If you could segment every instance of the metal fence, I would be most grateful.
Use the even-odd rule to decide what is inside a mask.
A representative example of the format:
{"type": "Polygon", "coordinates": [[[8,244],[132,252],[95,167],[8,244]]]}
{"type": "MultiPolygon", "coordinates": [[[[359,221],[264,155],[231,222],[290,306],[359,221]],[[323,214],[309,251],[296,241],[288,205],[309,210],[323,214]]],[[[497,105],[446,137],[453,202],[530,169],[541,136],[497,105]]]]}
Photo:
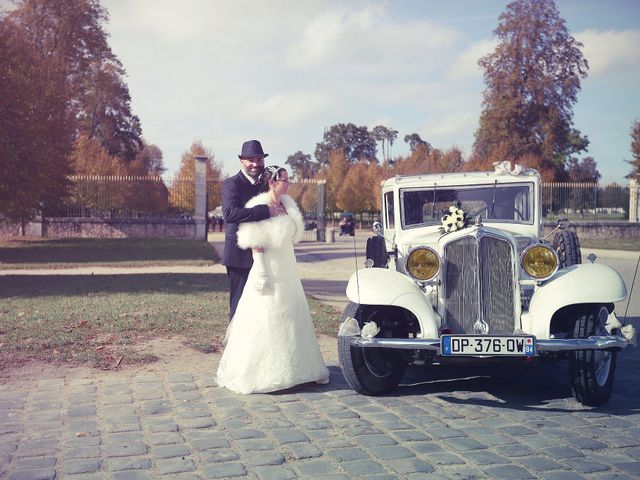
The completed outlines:
{"type": "MultiPolygon", "coordinates": [[[[168,180],[158,177],[137,177],[91,176],[82,175],[70,177],[72,185],[71,194],[65,208],[50,215],[83,218],[190,218],[195,213],[195,181],[191,178],[176,177],[168,180]]],[[[620,222],[629,220],[630,187],[616,184],[600,185],[593,183],[542,183],[542,209],[544,219],[551,222],[563,217],[575,222],[620,222]]],[[[308,223],[318,222],[317,213],[323,209],[318,207],[318,199],[325,197],[318,191],[325,186],[317,181],[291,182],[289,194],[296,200],[308,223]]],[[[211,211],[221,205],[221,182],[208,180],[207,185],[208,202],[206,211],[211,211]]],[[[378,212],[354,212],[357,227],[367,227],[380,216],[378,212]]],[[[342,212],[329,212],[324,215],[324,226],[336,226],[342,212]]]]}
{"type": "MultiPolygon", "coordinates": [[[[70,177],[71,183],[70,195],[65,205],[58,211],[47,212],[49,216],[76,218],[96,218],[111,219],[134,218],[191,218],[195,211],[195,182],[194,178],[176,177],[168,179],[157,176],[151,177],[135,177],[78,175],[70,177]]],[[[317,212],[318,199],[317,186],[319,182],[307,181],[305,182],[292,182],[289,193],[296,201],[303,212],[317,212]]],[[[217,180],[207,180],[207,211],[211,212],[221,205],[221,182],[217,180]]]]}
{"type": "MultiPolygon", "coordinates": [[[[59,212],[50,212],[51,215],[78,218],[107,218],[111,219],[130,218],[191,218],[195,211],[195,182],[193,178],[178,177],[171,179],[164,179],[158,176],[148,177],[134,177],[77,175],[71,177],[71,192],[65,206],[59,212]]],[[[220,203],[221,183],[216,181],[207,181],[208,206],[212,208],[220,203]]]]}
{"type": "Polygon", "coordinates": [[[629,220],[630,192],[629,186],[622,186],[617,184],[601,185],[594,183],[542,183],[542,204],[543,218],[547,221],[554,221],[560,218],[566,218],[574,222],[620,222],[629,220]]]}

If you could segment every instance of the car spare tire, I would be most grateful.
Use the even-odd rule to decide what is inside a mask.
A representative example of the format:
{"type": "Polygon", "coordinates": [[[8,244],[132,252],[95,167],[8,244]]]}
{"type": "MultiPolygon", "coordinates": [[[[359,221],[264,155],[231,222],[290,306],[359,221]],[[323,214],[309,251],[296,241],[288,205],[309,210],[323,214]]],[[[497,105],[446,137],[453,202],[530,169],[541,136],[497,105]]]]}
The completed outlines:
{"type": "Polygon", "coordinates": [[[379,236],[375,236],[367,239],[366,250],[366,259],[374,261],[372,267],[385,268],[387,265],[389,257],[386,250],[385,239],[379,236]]]}
{"type": "Polygon", "coordinates": [[[553,245],[558,253],[559,261],[559,268],[564,268],[571,265],[580,264],[581,262],[581,258],[580,243],[577,234],[571,230],[560,230],[554,235],[553,245]]]}

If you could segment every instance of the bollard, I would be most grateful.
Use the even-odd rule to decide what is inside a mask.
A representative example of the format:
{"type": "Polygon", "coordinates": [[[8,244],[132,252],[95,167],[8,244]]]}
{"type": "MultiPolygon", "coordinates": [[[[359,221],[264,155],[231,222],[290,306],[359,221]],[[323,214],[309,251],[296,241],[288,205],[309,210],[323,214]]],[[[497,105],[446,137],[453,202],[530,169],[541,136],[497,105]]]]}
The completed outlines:
{"type": "Polygon", "coordinates": [[[327,243],[334,243],[335,241],[335,229],[333,228],[326,228],[325,241],[327,243]]]}

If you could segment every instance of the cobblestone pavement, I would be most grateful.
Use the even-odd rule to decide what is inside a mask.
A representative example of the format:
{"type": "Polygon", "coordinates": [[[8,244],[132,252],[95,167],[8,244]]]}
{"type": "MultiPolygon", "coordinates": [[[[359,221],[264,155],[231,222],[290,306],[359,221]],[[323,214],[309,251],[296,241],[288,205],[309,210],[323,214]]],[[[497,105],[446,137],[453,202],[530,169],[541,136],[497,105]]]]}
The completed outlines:
{"type": "Polygon", "coordinates": [[[640,477],[640,382],[636,349],[620,355],[614,396],[603,409],[583,408],[571,398],[564,369],[554,365],[473,368],[451,367],[412,368],[405,377],[405,384],[391,396],[369,397],[354,394],[345,383],[338,367],[331,365],[331,384],[324,386],[306,385],[278,394],[241,396],[216,386],[213,376],[188,373],[129,375],[103,375],[89,379],[52,378],[17,387],[0,386],[0,477],[11,479],[195,479],[243,477],[268,480],[303,478],[334,479],[363,478],[371,479],[472,478],[518,479],[632,479],[640,477]]]}
{"type": "Polygon", "coordinates": [[[217,387],[213,376],[193,373],[106,373],[84,378],[45,378],[18,386],[0,385],[0,478],[15,480],[58,479],[195,479],[244,478],[275,480],[302,478],[333,479],[365,478],[370,479],[635,479],[640,478],[640,354],[636,348],[619,354],[614,394],[608,405],[596,409],[583,407],[573,400],[568,386],[566,364],[515,364],[474,367],[410,367],[401,386],[393,395],[378,397],[359,396],[348,388],[336,363],[330,364],[331,382],[327,385],[304,385],[278,394],[241,396],[217,387]]]}

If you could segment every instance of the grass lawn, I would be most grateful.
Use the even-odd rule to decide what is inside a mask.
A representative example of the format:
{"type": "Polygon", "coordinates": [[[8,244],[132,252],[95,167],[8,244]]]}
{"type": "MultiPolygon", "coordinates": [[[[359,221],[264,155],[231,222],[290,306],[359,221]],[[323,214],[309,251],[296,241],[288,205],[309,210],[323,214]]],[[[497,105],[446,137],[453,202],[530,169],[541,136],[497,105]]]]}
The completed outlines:
{"type": "Polygon", "coordinates": [[[202,241],[174,239],[93,239],[71,238],[67,239],[22,239],[0,240],[0,269],[15,269],[62,268],[94,265],[127,267],[136,266],[189,265],[211,265],[218,260],[212,245],[202,241]]]}
{"type": "MultiPolygon", "coordinates": [[[[13,275],[0,277],[0,368],[32,359],[108,368],[120,361],[124,364],[135,364],[155,361],[136,352],[136,344],[141,341],[180,335],[188,345],[205,352],[220,350],[228,321],[228,280],[225,274],[151,274],[94,275],[54,275],[46,276],[13,275]]],[[[340,315],[331,307],[311,299],[310,306],[318,332],[336,334],[340,315]]]]}
{"type": "MultiPolygon", "coordinates": [[[[157,360],[139,352],[135,345],[143,341],[180,336],[190,346],[205,352],[219,351],[228,323],[228,279],[224,273],[160,273],[97,275],[29,275],[28,269],[43,268],[69,268],[87,266],[113,266],[126,267],[180,265],[213,265],[218,260],[212,246],[206,242],[164,239],[60,239],[18,240],[0,241],[0,269],[25,269],[24,274],[0,276],[0,368],[33,359],[108,368],[118,364],[138,364],[157,360]]],[[[331,307],[310,298],[309,303],[318,332],[336,335],[340,314],[331,307]]]]}

